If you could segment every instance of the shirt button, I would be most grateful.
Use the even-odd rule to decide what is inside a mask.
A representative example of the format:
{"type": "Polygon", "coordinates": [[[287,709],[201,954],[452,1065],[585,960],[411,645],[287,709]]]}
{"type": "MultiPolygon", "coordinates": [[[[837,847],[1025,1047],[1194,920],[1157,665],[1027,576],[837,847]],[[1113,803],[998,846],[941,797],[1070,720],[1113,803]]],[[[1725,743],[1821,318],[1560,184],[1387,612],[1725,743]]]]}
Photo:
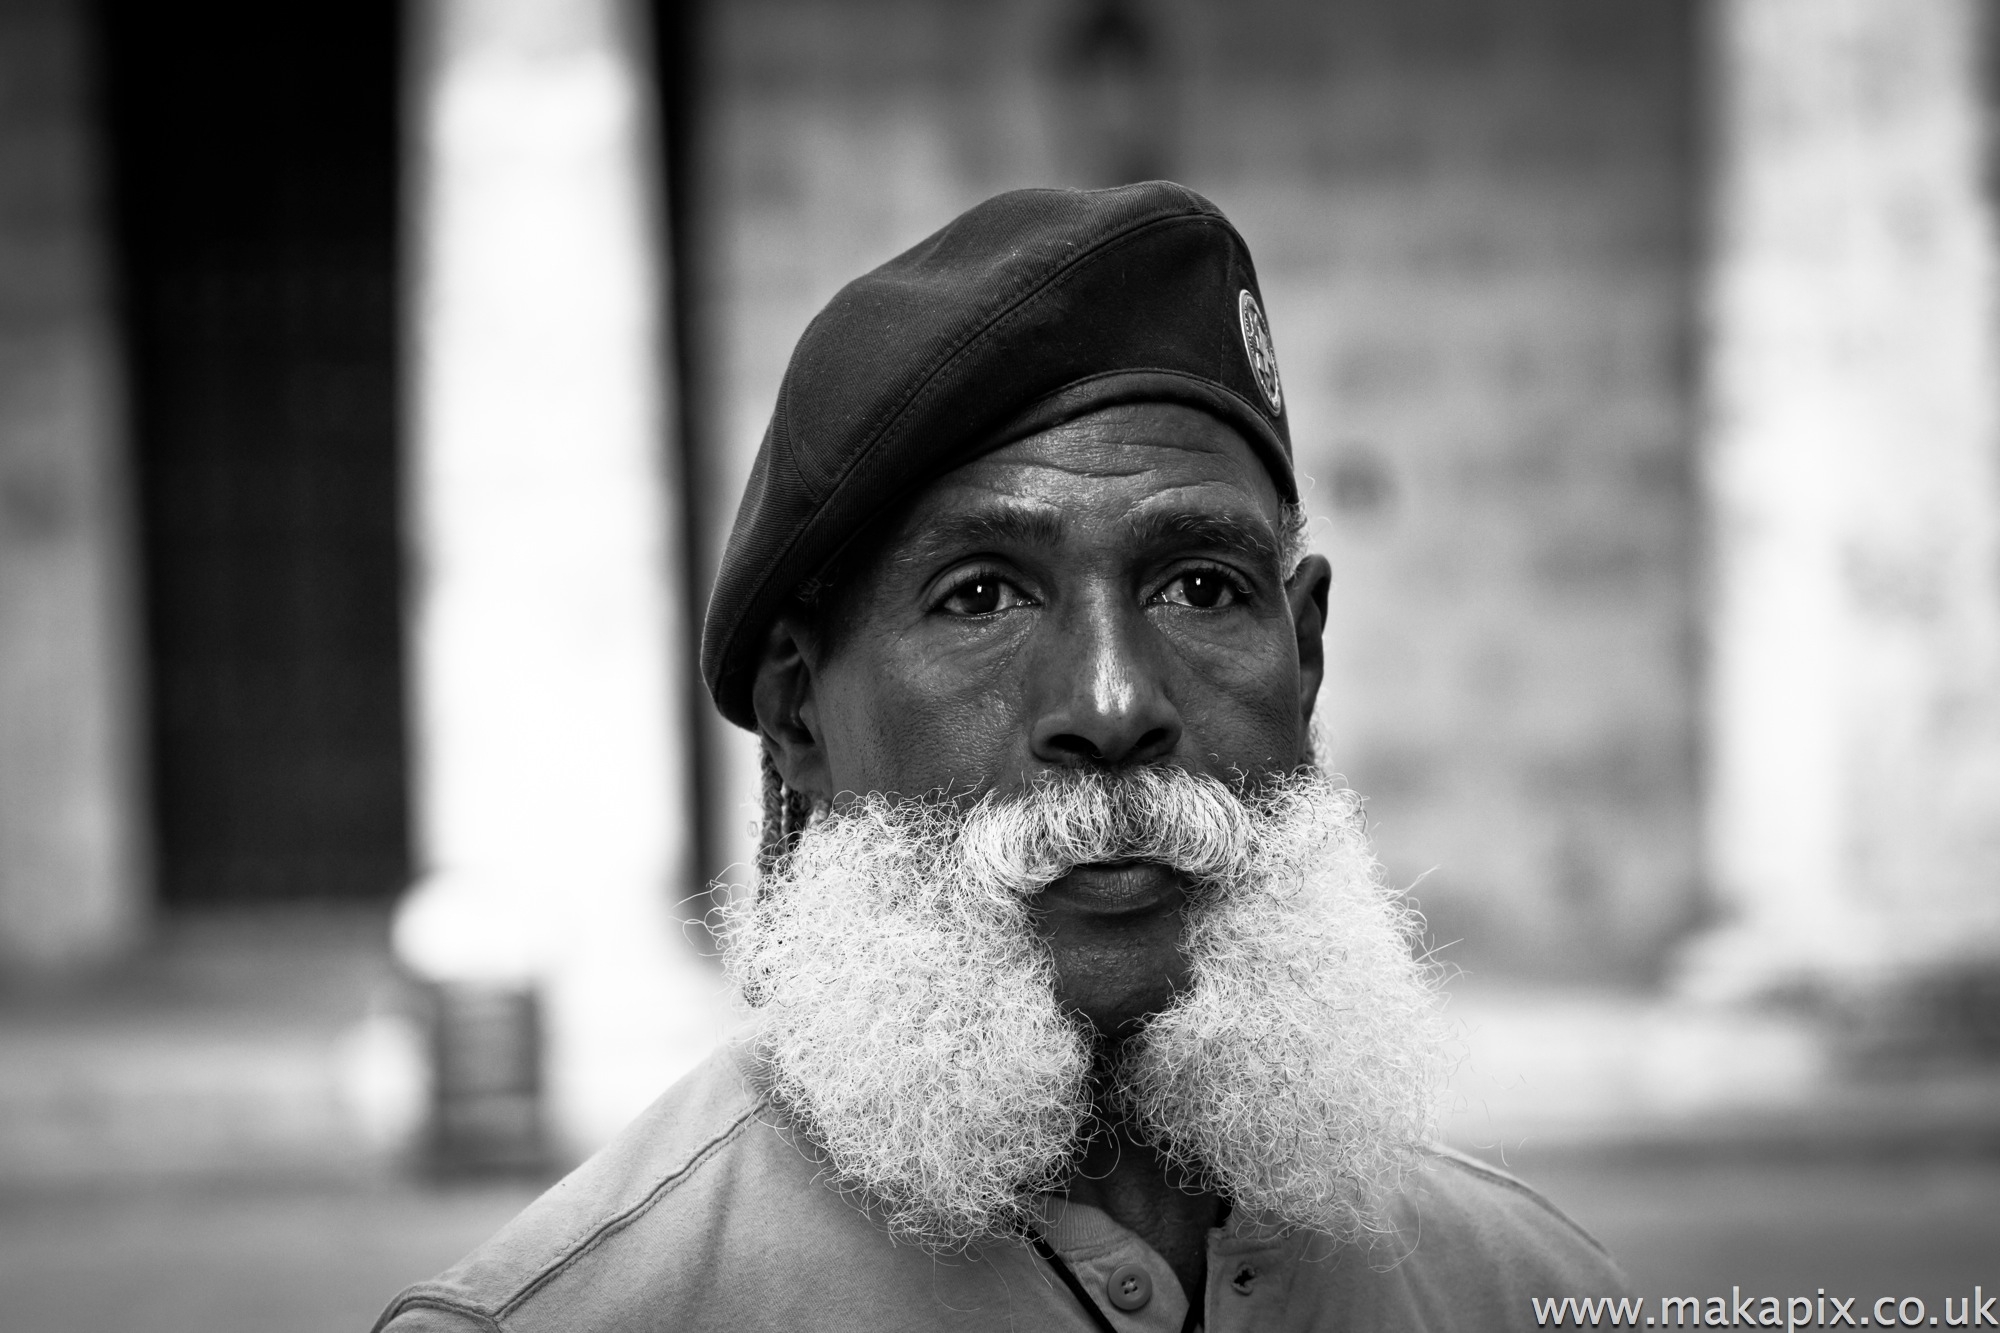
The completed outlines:
{"type": "Polygon", "coordinates": [[[1107,1294],[1113,1305],[1122,1311],[1136,1311],[1147,1305],[1152,1295],[1152,1280],[1142,1266],[1131,1262],[1117,1267],[1111,1274],[1107,1284],[1107,1294]]]}

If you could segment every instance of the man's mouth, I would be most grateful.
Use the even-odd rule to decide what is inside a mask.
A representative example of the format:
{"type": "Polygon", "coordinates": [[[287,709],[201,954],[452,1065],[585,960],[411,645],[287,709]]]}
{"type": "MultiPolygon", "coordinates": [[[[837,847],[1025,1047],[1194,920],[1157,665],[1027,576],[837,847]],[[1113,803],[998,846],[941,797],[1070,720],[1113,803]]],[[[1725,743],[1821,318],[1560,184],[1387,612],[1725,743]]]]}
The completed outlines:
{"type": "Polygon", "coordinates": [[[1078,865],[1043,889],[1038,905],[1103,917],[1118,917],[1155,912],[1163,908],[1178,908],[1185,893],[1181,876],[1167,865],[1151,861],[1128,859],[1078,865]]]}

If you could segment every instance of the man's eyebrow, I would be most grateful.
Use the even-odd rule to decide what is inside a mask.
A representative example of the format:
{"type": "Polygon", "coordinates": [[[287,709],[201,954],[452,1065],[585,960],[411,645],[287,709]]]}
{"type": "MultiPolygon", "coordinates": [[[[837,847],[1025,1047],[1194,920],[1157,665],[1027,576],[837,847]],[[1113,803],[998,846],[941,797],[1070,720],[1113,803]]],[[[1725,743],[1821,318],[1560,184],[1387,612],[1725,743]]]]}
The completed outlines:
{"type": "Polygon", "coordinates": [[[925,561],[971,548],[1012,544],[1033,545],[1053,545],[1061,542],[1065,527],[1061,511],[1043,507],[1007,506],[979,512],[949,515],[924,526],[894,557],[898,561],[925,561]]]}
{"type": "Polygon", "coordinates": [[[1171,546],[1201,547],[1231,552],[1250,560],[1275,566],[1280,558],[1279,545],[1266,525],[1254,524],[1233,516],[1182,512],[1145,513],[1132,521],[1132,530],[1141,543],[1148,547],[1171,546]]]}

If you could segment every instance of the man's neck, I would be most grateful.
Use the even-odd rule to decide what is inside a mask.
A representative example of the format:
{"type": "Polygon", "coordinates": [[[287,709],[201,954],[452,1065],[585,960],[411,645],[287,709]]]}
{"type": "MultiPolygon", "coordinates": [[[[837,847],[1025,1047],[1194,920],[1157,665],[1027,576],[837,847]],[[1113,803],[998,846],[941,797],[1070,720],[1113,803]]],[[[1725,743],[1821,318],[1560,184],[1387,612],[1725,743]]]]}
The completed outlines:
{"type": "Polygon", "coordinates": [[[1067,1186],[1068,1200],[1098,1208],[1152,1246],[1175,1272],[1190,1303],[1198,1306],[1204,1297],[1207,1232],[1222,1221],[1227,1203],[1220,1195],[1186,1189],[1174,1183],[1158,1152],[1132,1138],[1122,1126],[1093,1139],[1067,1186]]]}

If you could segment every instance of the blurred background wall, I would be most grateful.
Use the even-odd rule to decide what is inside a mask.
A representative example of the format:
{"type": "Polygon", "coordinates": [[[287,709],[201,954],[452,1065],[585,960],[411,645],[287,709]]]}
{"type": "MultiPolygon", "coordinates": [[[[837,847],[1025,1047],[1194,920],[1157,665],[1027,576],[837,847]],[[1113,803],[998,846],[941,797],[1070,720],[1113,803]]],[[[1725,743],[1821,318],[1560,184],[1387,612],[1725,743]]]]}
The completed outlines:
{"type": "MultiPolygon", "coordinates": [[[[1693,330],[1697,9],[1682,3],[1196,3],[1130,0],[812,4],[749,0],[707,15],[696,183],[698,353],[705,556],[712,568],[795,333],[839,285],[992,192],[1035,183],[1098,185],[1165,175],[1209,195],[1247,236],[1269,298],[1316,542],[1336,566],[1321,759],[1365,794],[1391,877],[1411,885],[1454,959],[1576,977],[1646,981],[1703,909],[1698,877],[1693,330]]],[[[711,747],[728,761],[727,806],[708,811],[712,865],[748,862],[753,750],[719,725],[711,747]]]]}

